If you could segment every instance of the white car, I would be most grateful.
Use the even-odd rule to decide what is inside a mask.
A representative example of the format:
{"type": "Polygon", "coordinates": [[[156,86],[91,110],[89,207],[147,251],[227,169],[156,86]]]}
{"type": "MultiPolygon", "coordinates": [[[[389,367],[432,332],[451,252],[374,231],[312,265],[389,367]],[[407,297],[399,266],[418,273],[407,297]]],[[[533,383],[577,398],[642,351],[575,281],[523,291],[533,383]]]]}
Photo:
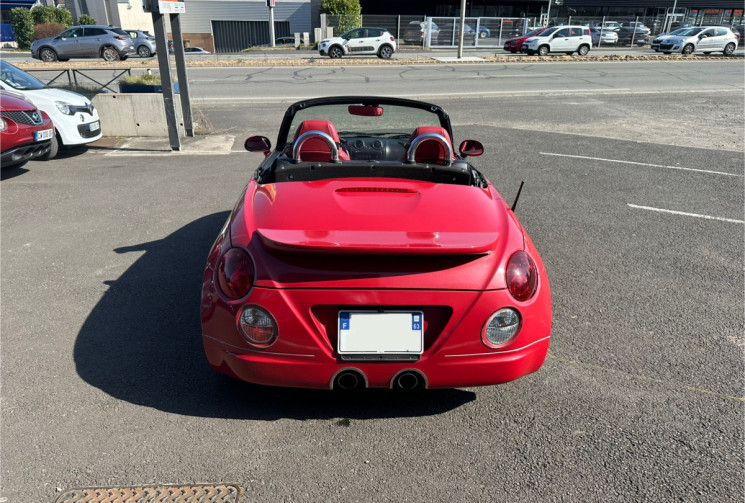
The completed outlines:
{"type": "Polygon", "coordinates": [[[596,46],[604,44],[607,45],[612,45],[618,43],[618,33],[612,28],[602,28],[598,26],[591,28],[592,43],[596,46]]]}
{"type": "Polygon", "coordinates": [[[661,33],[656,36],[652,41],[649,47],[656,52],[659,52],[660,44],[665,40],[671,37],[679,35],[691,28],[689,27],[685,27],[683,28],[679,28],[668,33],[661,33]]]}
{"type": "Polygon", "coordinates": [[[521,51],[530,55],[537,54],[541,56],[545,56],[550,52],[563,52],[570,55],[576,52],[582,56],[586,55],[592,47],[592,38],[590,32],[590,28],[585,26],[559,26],[550,28],[536,36],[527,39],[522,46],[521,51]]]}
{"type": "Polygon", "coordinates": [[[52,139],[50,152],[42,158],[49,159],[54,157],[60,147],[90,143],[101,138],[102,134],[98,112],[87,98],[77,93],[67,90],[48,87],[35,78],[3,60],[0,64],[0,88],[22,96],[32,103],[40,110],[44,111],[52,120],[56,134],[52,139]]]}
{"type": "Polygon", "coordinates": [[[702,52],[706,54],[713,52],[722,52],[727,55],[732,55],[736,49],[738,41],[735,35],[729,28],[713,26],[705,26],[689,28],[677,35],[668,37],[661,41],[659,45],[659,50],[667,55],[673,52],[685,54],[691,54],[694,52],[702,52]]]}
{"type": "Polygon", "coordinates": [[[390,59],[393,54],[396,50],[396,41],[394,36],[384,28],[372,28],[362,27],[350,30],[337,37],[323,39],[319,44],[319,51],[320,55],[332,58],[340,58],[343,56],[355,55],[374,54],[383,59],[390,59]]]}

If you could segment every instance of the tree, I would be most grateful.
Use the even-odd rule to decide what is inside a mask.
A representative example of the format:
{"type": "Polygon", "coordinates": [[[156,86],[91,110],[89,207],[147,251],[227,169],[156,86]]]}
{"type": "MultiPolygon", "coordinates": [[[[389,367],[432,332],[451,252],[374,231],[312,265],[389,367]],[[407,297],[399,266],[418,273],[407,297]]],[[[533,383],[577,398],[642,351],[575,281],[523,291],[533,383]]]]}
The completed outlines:
{"type": "Polygon", "coordinates": [[[87,14],[84,14],[79,17],[78,22],[79,25],[95,25],[97,24],[94,18],[87,14]]]}
{"type": "Polygon", "coordinates": [[[341,33],[353,28],[361,26],[361,6],[359,0],[321,0],[320,8],[320,12],[332,16],[336,17],[337,21],[335,29],[335,34],[341,33]]]}
{"type": "Polygon", "coordinates": [[[20,49],[29,49],[34,36],[34,25],[31,13],[28,8],[19,7],[11,9],[11,24],[16,41],[20,49]]]}

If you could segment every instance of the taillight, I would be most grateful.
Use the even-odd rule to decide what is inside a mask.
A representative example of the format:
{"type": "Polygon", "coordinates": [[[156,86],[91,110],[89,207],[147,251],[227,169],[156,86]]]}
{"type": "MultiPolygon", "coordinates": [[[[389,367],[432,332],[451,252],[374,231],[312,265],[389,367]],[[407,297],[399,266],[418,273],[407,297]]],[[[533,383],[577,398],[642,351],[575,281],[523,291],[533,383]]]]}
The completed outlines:
{"type": "Polygon", "coordinates": [[[238,326],[242,334],[248,342],[256,346],[265,347],[270,345],[276,340],[278,333],[276,322],[269,312],[258,306],[245,306],[238,316],[237,321],[238,326]]]}
{"type": "Polygon", "coordinates": [[[505,277],[508,290],[515,300],[522,302],[527,301],[535,294],[538,284],[538,272],[535,263],[528,253],[524,251],[518,251],[511,256],[506,267],[505,277]]]}
{"type": "Polygon", "coordinates": [[[114,38],[118,40],[126,40],[131,37],[121,36],[115,36],[114,38]]]}
{"type": "Polygon", "coordinates": [[[221,258],[218,265],[217,276],[221,291],[230,299],[239,299],[247,295],[253,284],[255,274],[255,270],[251,259],[247,252],[239,248],[230,248],[221,258]]]}
{"type": "Polygon", "coordinates": [[[391,36],[390,39],[392,42],[395,42],[395,37],[391,36]]]}

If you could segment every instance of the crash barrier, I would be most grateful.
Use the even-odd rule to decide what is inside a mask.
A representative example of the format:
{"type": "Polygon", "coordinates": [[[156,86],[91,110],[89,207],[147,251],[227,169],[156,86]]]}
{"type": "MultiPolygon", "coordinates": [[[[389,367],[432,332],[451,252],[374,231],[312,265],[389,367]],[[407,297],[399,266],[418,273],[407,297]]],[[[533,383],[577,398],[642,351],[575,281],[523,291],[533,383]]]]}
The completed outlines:
{"type": "Polygon", "coordinates": [[[29,69],[24,71],[32,74],[40,80],[46,80],[45,85],[59,87],[67,87],[74,90],[84,88],[92,94],[107,92],[119,92],[118,85],[111,86],[125,75],[131,75],[131,68],[71,68],[69,69],[29,69]],[[62,82],[58,82],[62,76],[67,76],[67,86],[62,82]],[[50,73],[55,74],[49,81],[47,77],[50,73]],[[96,72],[96,77],[91,76],[91,72],[96,72]]]}

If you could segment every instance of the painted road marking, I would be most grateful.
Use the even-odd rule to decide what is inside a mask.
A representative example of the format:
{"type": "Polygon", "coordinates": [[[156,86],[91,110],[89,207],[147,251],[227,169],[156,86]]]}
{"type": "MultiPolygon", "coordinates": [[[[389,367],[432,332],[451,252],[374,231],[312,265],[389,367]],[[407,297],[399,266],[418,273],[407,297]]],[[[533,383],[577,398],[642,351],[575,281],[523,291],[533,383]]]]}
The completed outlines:
{"type": "Polygon", "coordinates": [[[717,171],[682,167],[678,166],[661,165],[631,161],[584,156],[553,153],[540,152],[541,155],[561,157],[565,157],[608,162],[638,165],[643,166],[686,171],[697,172],[727,176],[732,176],[741,177],[744,175],[717,171]]]}
{"type": "Polygon", "coordinates": [[[706,219],[727,222],[732,223],[745,224],[745,221],[720,217],[684,212],[672,210],[636,205],[627,202],[627,206],[632,208],[658,212],[672,214],[676,215],[693,217],[706,219]]]}

